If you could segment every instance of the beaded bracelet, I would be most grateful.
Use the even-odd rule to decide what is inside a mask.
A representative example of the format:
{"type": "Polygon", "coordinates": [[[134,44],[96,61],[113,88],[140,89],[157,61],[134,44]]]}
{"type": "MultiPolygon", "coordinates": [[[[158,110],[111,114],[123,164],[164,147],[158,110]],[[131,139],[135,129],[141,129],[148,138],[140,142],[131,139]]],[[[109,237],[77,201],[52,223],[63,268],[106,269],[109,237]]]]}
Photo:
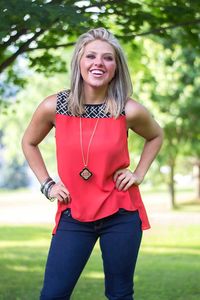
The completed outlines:
{"type": "Polygon", "coordinates": [[[41,185],[40,191],[45,195],[47,199],[53,202],[55,200],[57,199],[55,197],[51,197],[50,195],[50,191],[52,187],[56,184],[54,180],[52,178],[48,177],[41,185]]]}

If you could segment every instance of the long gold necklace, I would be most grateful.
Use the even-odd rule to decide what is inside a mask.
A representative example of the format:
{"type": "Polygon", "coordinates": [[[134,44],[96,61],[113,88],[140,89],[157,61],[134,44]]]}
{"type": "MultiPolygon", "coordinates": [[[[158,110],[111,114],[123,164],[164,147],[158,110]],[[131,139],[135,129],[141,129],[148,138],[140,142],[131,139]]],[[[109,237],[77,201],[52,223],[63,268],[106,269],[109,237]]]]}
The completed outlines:
{"type": "Polygon", "coordinates": [[[81,177],[85,180],[87,180],[93,175],[91,171],[90,171],[88,167],[89,157],[89,153],[91,144],[97,127],[99,120],[99,118],[97,118],[94,128],[89,141],[86,154],[86,160],[85,158],[83,148],[83,142],[82,125],[82,119],[80,116],[80,142],[82,157],[82,159],[84,166],[80,173],[79,173],[81,177]]]}

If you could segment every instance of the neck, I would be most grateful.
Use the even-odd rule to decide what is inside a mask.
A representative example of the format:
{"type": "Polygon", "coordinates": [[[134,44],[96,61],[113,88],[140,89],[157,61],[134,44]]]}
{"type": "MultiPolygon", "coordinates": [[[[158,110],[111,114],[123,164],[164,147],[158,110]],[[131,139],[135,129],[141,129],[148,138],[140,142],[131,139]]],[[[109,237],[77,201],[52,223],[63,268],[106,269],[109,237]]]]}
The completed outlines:
{"type": "Polygon", "coordinates": [[[98,88],[84,87],[84,104],[99,104],[105,102],[106,92],[107,92],[107,88],[98,88]]]}

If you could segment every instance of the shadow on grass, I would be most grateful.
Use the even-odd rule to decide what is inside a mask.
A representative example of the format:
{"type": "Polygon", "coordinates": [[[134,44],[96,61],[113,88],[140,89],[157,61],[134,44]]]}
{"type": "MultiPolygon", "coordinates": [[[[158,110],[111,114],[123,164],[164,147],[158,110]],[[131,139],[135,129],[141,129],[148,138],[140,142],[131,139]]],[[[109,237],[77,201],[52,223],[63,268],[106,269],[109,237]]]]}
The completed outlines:
{"type": "Polygon", "coordinates": [[[191,212],[200,212],[200,200],[198,199],[196,200],[190,200],[184,201],[180,203],[178,203],[176,204],[175,211],[180,211],[181,213],[181,211],[190,213],[191,212]]]}
{"type": "MultiPolygon", "coordinates": [[[[43,276],[48,249],[48,245],[44,246],[36,247],[19,247],[12,246],[6,247],[1,251],[0,264],[1,275],[0,288],[0,300],[35,300],[39,299],[40,290],[42,286],[43,276]]],[[[84,271],[71,298],[72,299],[80,299],[84,300],[105,299],[103,295],[103,273],[101,269],[97,270],[97,261],[96,256],[99,256],[99,251],[95,249],[92,257],[87,267],[84,271]],[[102,294],[102,297],[99,295],[102,294]]],[[[99,262],[99,266],[101,267],[101,262],[99,262]]]]}
{"type": "Polygon", "coordinates": [[[170,253],[170,250],[166,249],[166,252],[162,253],[155,253],[155,254],[151,252],[145,253],[145,251],[141,252],[138,262],[138,266],[136,272],[135,282],[136,288],[136,299],[143,300],[147,299],[150,300],[196,300],[200,299],[200,287],[199,283],[200,273],[200,264],[199,255],[193,254],[174,253],[170,253]]]}
{"type": "MultiPolygon", "coordinates": [[[[199,283],[200,273],[200,256],[199,252],[190,253],[195,248],[185,245],[166,245],[161,242],[157,245],[150,243],[142,246],[137,265],[135,277],[136,300],[200,300],[200,287],[199,283]]],[[[1,279],[0,284],[0,300],[37,300],[42,284],[44,268],[51,236],[51,229],[47,228],[27,227],[16,228],[8,227],[0,230],[1,239],[0,250],[1,251],[0,260],[1,279]]],[[[105,300],[104,291],[104,278],[100,251],[97,245],[94,250],[92,255],[80,279],[72,296],[71,300],[105,300]]]]}

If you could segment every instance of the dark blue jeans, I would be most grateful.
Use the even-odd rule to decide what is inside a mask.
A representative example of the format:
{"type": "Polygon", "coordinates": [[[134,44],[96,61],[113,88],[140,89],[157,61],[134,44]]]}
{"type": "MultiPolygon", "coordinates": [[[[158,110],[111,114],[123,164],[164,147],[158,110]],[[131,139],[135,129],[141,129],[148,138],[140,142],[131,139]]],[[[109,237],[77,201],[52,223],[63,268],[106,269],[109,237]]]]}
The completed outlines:
{"type": "Polygon", "coordinates": [[[98,238],[99,238],[102,254],[105,277],[105,295],[110,300],[133,300],[133,277],[138,253],[142,236],[141,223],[138,212],[131,212],[121,209],[116,213],[108,217],[92,222],[81,222],[72,218],[70,210],[68,208],[62,215],[56,234],[53,236],[50,248],[46,266],[43,288],[41,292],[40,300],[68,300],[87,261],[98,238]]]}

